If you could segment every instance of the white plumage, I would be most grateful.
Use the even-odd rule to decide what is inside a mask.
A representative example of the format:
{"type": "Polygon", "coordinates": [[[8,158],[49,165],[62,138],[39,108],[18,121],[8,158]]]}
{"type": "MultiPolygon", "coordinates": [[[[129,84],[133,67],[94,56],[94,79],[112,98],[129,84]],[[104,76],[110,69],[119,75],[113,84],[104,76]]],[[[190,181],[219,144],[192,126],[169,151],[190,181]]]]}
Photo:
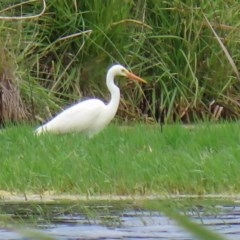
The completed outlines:
{"type": "Polygon", "coordinates": [[[59,114],[51,120],[45,124],[41,126],[35,130],[36,134],[39,135],[46,132],[58,133],[81,132],[86,133],[90,137],[91,137],[100,131],[106,126],[107,126],[114,117],[117,111],[119,105],[120,97],[120,91],[118,87],[114,84],[114,77],[118,75],[120,76],[124,76],[130,79],[135,80],[146,83],[146,81],[130,72],[127,69],[120,65],[113,65],[108,71],[106,79],[106,83],[109,90],[111,94],[111,101],[107,104],[98,99],[91,99],[80,102],[68,108],[59,114]]]}

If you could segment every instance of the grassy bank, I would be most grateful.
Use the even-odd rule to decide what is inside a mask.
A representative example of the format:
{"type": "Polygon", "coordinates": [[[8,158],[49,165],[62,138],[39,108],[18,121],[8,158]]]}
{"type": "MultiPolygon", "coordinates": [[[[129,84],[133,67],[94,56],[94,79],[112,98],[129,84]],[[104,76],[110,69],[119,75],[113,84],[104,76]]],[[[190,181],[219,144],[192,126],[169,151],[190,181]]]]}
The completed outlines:
{"type": "Polygon", "coordinates": [[[1,138],[0,165],[1,170],[0,179],[0,190],[41,193],[47,190],[53,190],[60,193],[95,194],[115,194],[188,193],[196,194],[213,193],[229,193],[240,192],[240,177],[239,172],[240,166],[239,125],[227,123],[219,125],[212,125],[208,124],[198,125],[193,129],[185,128],[180,125],[173,125],[165,126],[162,134],[158,126],[138,125],[123,127],[112,125],[91,140],[78,134],[60,135],[47,135],[39,137],[34,136],[30,126],[14,126],[1,130],[0,134],[1,138]]]}

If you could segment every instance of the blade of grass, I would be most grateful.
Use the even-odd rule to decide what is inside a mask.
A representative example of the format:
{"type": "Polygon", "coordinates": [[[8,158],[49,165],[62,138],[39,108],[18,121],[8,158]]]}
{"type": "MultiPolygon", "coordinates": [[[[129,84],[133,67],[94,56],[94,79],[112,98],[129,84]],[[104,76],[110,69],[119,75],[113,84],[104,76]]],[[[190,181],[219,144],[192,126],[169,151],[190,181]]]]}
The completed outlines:
{"type": "Polygon", "coordinates": [[[200,240],[200,239],[205,240],[225,240],[227,239],[218,234],[214,232],[199,224],[195,223],[192,221],[186,216],[184,216],[178,213],[172,209],[168,207],[160,206],[160,209],[165,215],[174,220],[181,226],[186,229],[189,233],[191,233],[200,240]]]}

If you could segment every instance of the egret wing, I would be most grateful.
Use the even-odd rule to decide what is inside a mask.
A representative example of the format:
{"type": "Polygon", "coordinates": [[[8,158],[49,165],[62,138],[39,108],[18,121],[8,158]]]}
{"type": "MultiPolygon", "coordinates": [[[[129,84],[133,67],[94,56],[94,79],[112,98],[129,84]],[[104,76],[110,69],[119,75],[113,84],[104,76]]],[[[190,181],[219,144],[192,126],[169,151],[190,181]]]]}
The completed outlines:
{"type": "Polygon", "coordinates": [[[94,123],[105,107],[105,104],[101,101],[97,99],[90,99],[92,100],[87,100],[79,103],[68,108],[59,114],[47,123],[42,126],[43,130],[51,132],[63,133],[70,132],[80,132],[85,131],[91,127],[94,123]]]}

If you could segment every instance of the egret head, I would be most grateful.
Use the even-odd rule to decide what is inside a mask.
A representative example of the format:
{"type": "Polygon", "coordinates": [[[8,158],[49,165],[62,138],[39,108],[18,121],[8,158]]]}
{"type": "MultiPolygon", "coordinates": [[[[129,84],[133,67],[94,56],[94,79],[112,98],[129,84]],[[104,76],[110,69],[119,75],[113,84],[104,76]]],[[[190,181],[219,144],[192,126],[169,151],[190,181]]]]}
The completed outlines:
{"type": "Polygon", "coordinates": [[[121,65],[115,65],[111,67],[110,70],[112,70],[114,75],[117,75],[126,77],[132,80],[134,80],[144,83],[148,83],[145,80],[128,71],[126,68],[121,65]]]}

